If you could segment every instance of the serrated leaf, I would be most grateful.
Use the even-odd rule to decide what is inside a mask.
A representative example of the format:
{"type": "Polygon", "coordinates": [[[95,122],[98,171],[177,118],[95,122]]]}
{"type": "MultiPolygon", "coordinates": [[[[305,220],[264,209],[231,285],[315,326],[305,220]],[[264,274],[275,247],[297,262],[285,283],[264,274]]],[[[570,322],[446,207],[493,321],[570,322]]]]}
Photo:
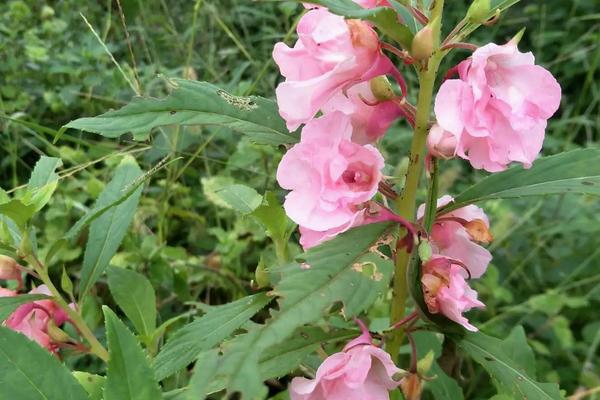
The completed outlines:
{"type": "Polygon", "coordinates": [[[202,353],[198,359],[194,368],[194,372],[190,380],[189,387],[185,394],[185,400],[205,400],[209,385],[210,384],[216,370],[218,359],[218,349],[213,350],[202,353]]]}
{"type": "Polygon", "coordinates": [[[59,360],[37,344],[21,334],[0,326],[0,399],[37,400],[88,400],[88,396],[85,390],[77,382],[70,372],[59,360]]]}
{"type": "Polygon", "coordinates": [[[0,323],[5,321],[20,305],[40,300],[47,299],[48,296],[41,294],[25,294],[11,297],[0,297],[0,323]]]}
{"type": "Polygon", "coordinates": [[[515,327],[507,339],[502,340],[488,336],[480,332],[474,333],[468,333],[456,343],[477,362],[483,366],[491,377],[499,393],[514,397],[541,400],[559,400],[563,398],[557,385],[552,383],[539,383],[532,376],[535,370],[533,354],[527,343],[522,327],[515,327]]]}
{"type": "MultiPolygon", "coordinates": [[[[106,268],[119,247],[133,219],[143,188],[139,187],[132,196],[117,206],[110,209],[91,223],[89,231],[89,236],[85,250],[79,290],[80,298],[87,293],[106,268]]],[[[106,187],[97,200],[95,208],[101,208],[112,203],[117,200],[128,190],[130,185],[135,184],[137,178],[142,175],[142,171],[133,158],[125,158],[118,167],[113,178],[106,187]]]]}
{"type": "Polygon", "coordinates": [[[135,337],[108,307],[104,306],[103,309],[105,317],[108,342],[109,357],[106,382],[104,392],[104,400],[161,400],[162,396],[146,355],[135,337]]]}
{"type": "Polygon", "coordinates": [[[237,329],[245,323],[255,314],[269,303],[273,299],[263,293],[241,298],[231,303],[211,308],[204,316],[180,329],[170,338],[154,360],[153,366],[157,378],[161,380],[169,376],[193,362],[203,351],[210,349],[228,337],[237,329]]]}
{"type": "Polygon", "coordinates": [[[118,305],[133,324],[139,334],[148,339],[153,333],[156,325],[156,300],[154,290],[148,279],[144,276],[134,271],[123,268],[115,267],[108,268],[108,281],[110,292],[118,305]]]}
{"type": "Polygon", "coordinates": [[[299,142],[299,138],[288,131],[283,120],[279,115],[275,102],[257,96],[243,97],[234,96],[208,83],[181,79],[172,79],[173,90],[170,95],[163,99],[147,98],[134,98],[129,104],[118,110],[109,112],[92,118],[81,118],[70,122],[62,128],[60,134],[67,128],[79,129],[100,134],[106,137],[118,137],[131,131],[137,139],[145,139],[153,128],[168,125],[215,125],[229,128],[247,135],[256,143],[276,145],[299,142]]]}
{"type": "Polygon", "coordinates": [[[103,390],[106,378],[101,376],[80,371],[74,371],[73,375],[86,391],[89,396],[89,400],[103,400],[103,390]]]}
{"type": "Polygon", "coordinates": [[[538,159],[530,169],[525,169],[520,166],[516,166],[502,172],[493,174],[480,181],[456,197],[452,202],[442,209],[440,213],[448,212],[465,206],[469,204],[492,199],[525,197],[551,194],[574,193],[600,195],[600,149],[594,148],[576,150],[538,159]]]}
{"type": "Polygon", "coordinates": [[[24,204],[34,206],[36,211],[41,210],[50,200],[57,187],[59,176],[55,173],[56,169],[62,166],[62,161],[58,158],[42,156],[35,166],[27,186],[27,191],[21,200],[24,204]]]}
{"type": "Polygon", "coordinates": [[[236,184],[231,178],[216,176],[209,178],[202,178],[202,182],[203,192],[207,199],[216,205],[225,208],[233,210],[244,215],[252,212],[262,204],[262,196],[254,189],[245,185],[236,184]]]}
{"type": "Polygon", "coordinates": [[[11,220],[20,228],[24,228],[27,223],[32,217],[35,213],[36,209],[35,205],[31,204],[25,204],[20,200],[14,199],[6,203],[0,204],[0,213],[11,220]]]}
{"type": "Polygon", "coordinates": [[[265,394],[266,389],[262,384],[259,366],[260,357],[265,350],[281,343],[289,338],[298,327],[319,320],[327,308],[338,301],[344,304],[343,312],[346,317],[351,317],[364,310],[386,289],[391,276],[392,264],[390,260],[382,260],[368,252],[393,225],[385,223],[367,225],[353,229],[328,242],[311,249],[299,257],[304,267],[294,264],[280,270],[282,278],[272,292],[280,296],[279,308],[265,324],[252,330],[240,338],[224,352],[223,358],[217,378],[225,379],[227,390],[232,393],[238,391],[242,394],[242,398],[255,398],[265,394]]]}
{"type": "Polygon", "coordinates": [[[412,33],[408,27],[399,22],[397,13],[391,8],[387,7],[377,7],[369,9],[363,8],[352,0],[311,0],[310,3],[318,4],[328,8],[332,13],[353,19],[360,19],[373,22],[379,29],[383,33],[402,45],[406,49],[410,49],[413,37],[412,33]]]}

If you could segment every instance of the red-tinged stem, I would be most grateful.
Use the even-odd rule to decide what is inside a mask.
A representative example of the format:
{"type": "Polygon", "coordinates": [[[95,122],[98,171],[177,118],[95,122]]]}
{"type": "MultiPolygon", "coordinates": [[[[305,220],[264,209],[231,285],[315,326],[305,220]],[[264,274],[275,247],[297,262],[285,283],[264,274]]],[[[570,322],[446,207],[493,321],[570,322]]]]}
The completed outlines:
{"type": "Polygon", "coordinates": [[[444,51],[452,49],[466,49],[472,51],[478,50],[478,46],[470,43],[460,42],[453,42],[445,45],[441,47],[441,50],[444,51]]]}

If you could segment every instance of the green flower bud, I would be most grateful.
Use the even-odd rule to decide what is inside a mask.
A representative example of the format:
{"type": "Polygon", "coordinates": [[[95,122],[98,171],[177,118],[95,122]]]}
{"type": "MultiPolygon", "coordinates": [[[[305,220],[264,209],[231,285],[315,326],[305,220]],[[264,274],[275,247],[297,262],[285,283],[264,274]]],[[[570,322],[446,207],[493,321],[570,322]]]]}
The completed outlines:
{"type": "Polygon", "coordinates": [[[382,75],[371,79],[370,83],[370,87],[373,94],[376,99],[380,101],[387,101],[392,99],[396,97],[396,96],[389,81],[386,76],[382,75]]]}
{"type": "Polygon", "coordinates": [[[467,18],[470,22],[479,24],[485,22],[489,17],[490,10],[491,6],[490,5],[490,0],[474,0],[467,12],[467,18]]]}
{"type": "Polygon", "coordinates": [[[430,24],[422,28],[419,32],[417,32],[414,37],[411,48],[411,55],[415,60],[420,61],[425,60],[430,58],[433,53],[434,48],[433,37],[433,30],[430,24]]]}
{"type": "Polygon", "coordinates": [[[418,249],[418,253],[419,257],[423,262],[427,262],[431,257],[433,252],[430,244],[428,240],[424,239],[423,239],[419,245],[418,249]]]}
{"type": "Polygon", "coordinates": [[[270,278],[268,273],[266,269],[266,265],[262,256],[261,256],[259,260],[259,262],[255,271],[255,281],[259,288],[263,288],[269,286],[270,284],[270,278]]]}

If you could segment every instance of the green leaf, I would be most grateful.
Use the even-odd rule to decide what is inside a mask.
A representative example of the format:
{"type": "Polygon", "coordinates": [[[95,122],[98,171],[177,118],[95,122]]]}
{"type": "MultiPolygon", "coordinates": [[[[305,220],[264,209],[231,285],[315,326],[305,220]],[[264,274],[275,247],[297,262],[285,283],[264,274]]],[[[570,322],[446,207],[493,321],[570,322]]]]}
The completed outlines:
{"type": "Polygon", "coordinates": [[[521,399],[552,400],[563,399],[557,384],[550,383],[540,383],[535,380],[535,362],[532,351],[527,343],[523,328],[515,327],[507,339],[502,340],[491,337],[481,333],[468,333],[456,343],[477,362],[483,366],[491,377],[499,393],[521,399]]]}
{"type": "Polygon", "coordinates": [[[62,161],[57,158],[42,156],[36,164],[32,173],[27,187],[27,191],[21,200],[24,204],[34,206],[36,211],[41,210],[50,200],[57,187],[59,177],[55,170],[61,166],[62,166],[62,161]]]}
{"type": "MultiPolygon", "coordinates": [[[[282,377],[297,368],[306,357],[317,350],[324,343],[349,340],[360,335],[360,331],[343,329],[326,332],[320,328],[307,326],[299,328],[293,335],[283,342],[268,349],[260,356],[259,365],[261,380],[265,381],[269,379],[282,377]]],[[[210,394],[224,389],[226,384],[226,380],[222,378],[217,380],[213,378],[208,391],[210,394]]],[[[239,336],[224,345],[225,349],[229,346],[233,345],[236,340],[245,340],[244,336],[239,336]]]]}
{"type": "Polygon", "coordinates": [[[173,90],[169,96],[161,99],[149,98],[134,98],[132,102],[120,109],[91,118],[81,118],[70,122],[62,128],[60,134],[67,128],[79,129],[100,134],[107,137],[118,137],[130,131],[139,139],[145,139],[153,128],[168,125],[213,125],[226,127],[247,135],[256,143],[278,145],[298,142],[299,138],[288,131],[283,120],[279,115],[275,102],[257,96],[245,97],[234,96],[208,83],[179,79],[172,79],[173,90]]]}
{"type": "Polygon", "coordinates": [[[39,300],[47,299],[48,296],[40,294],[25,294],[16,296],[12,297],[0,297],[0,322],[5,321],[20,305],[28,303],[39,300]]]}
{"type": "Polygon", "coordinates": [[[516,166],[502,172],[493,174],[480,181],[456,197],[452,203],[442,209],[439,213],[445,213],[465,206],[469,204],[492,199],[525,197],[551,194],[574,193],[600,195],[600,149],[591,148],[571,151],[552,156],[542,158],[536,161],[530,169],[525,169],[520,166],[516,166]]]}
{"type": "Polygon", "coordinates": [[[0,399],[37,400],[88,400],[88,395],[64,365],[55,357],[36,343],[21,334],[0,326],[0,399]]]}
{"type": "MultiPolygon", "coordinates": [[[[112,208],[96,219],[90,225],[88,242],[85,250],[79,290],[79,297],[84,296],[104,271],[119,247],[132,221],[143,189],[139,187],[134,194],[121,204],[112,208]]],[[[115,175],[98,198],[95,208],[101,208],[112,203],[117,200],[128,190],[130,185],[135,184],[137,178],[143,173],[132,158],[126,157],[117,168],[115,175]]]]}
{"type": "Polygon", "coordinates": [[[89,400],[103,400],[103,390],[106,378],[105,377],[88,373],[79,371],[74,371],[73,375],[86,391],[89,395],[89,400]]]}
{"type": "Polygon", "coordinates": [[[161,380],[171,375],[194,361],[200,353],[210,349],[228,337],[237,329],[245,323],[255,314],[269,303],[273,299],[263,293],[259,293],[224,305],[211,308],[204,316],[180,329],[170,338],[155,359],[153,365],[157,378],[161,380]]]}
{"type": "Polygon", "coordinates": [[[410,49],[413,37],[412,33],[408,27],[400,23],[397,13],[391,8],[387,7],[378,7],[370,9],[363,8],[352,0],[311,0],[311,3],[318,4],[327,7],[332,13],[343,16],[347,18],[367,20],[372,22],[378,27],[380,31],[399,43],[406,49],[410,49]]]}
{"type": "Polygon", "coordinates": [[[36,164],[28,182],[28,189],[31,190],[39,189],[50,183],[57,181],[60,177],[55,173],[56,169],[62,166],[62,161],[58,158],[42,156],[36,164]]]}
{"type": "Polygon", "coordinates": [[[251,214],[258,219],[267,230],[270,237],[275,240],[280,239],[286,239],[295,226],[295,225],[287,216],[284,209],[276,195],[272,192],[265,192],[263,204],[256,208],[251,214]]]}
{"type": "Polygon", "coordinates": [[[203,191],[206,197],[212,202],[222,207],[230,209],[245,215],[252,212],[262,204],[262,196],[256,192],[254,188],[239,184],[233,184],[231,179],[220,177],[202,178],[203,191]]]}
{"type": "Polygon", "coordinates": [[[218,350],[214,349],[201,354],[196,363],[192,377],[191,376],[189,387],[185,394],[185,400],[201,400],[205,399],[212,379],[214,376],[216,370],[218,359],[218,350]]]}
{"type": "Polygon", "coordinates": [[[224,379],[229,392],[241,392],[243,398],[255,398],[265,394],[266,389],[263,385],[258,365],[261,357],[266,350],[287,340],[298,327],[319,320],[328,308],[339,301],[343,304],[343,314],[347,317],[351,317],[368,308],[377,297],[387,289],[393,266],[391,260],[382,260],[376,255],[370,253],[370,249],[378,243],[381,236],[387,233],[392,224],[380,223],[363,226],[349,231],[332,240],[310,250],[299,257],[299,261],[304,263],[302,267],[296,263],[280,270],[282,278],[272,292],[280,297],[278,311],[274,311],[271,318],[265,324],[255,328],[238,339],[224,351],[223,358],[217,378],[224,379]]]}
{"type": "Polygon", "coordinates": [[[148,279],[144,276],[134,271],[123,268],[115,267],[108,268],[108,281],[110,292],[118,305],[133,324],[139,334],[146,338],[151,337],[156,325],[156,300],[154,290],[148,279]]]}
{"type": "Polygon", "coordinates": [[[103,309],[105,317],[109,352],[109,358],[106,382],[104,392],[104,400],[161,400],[162,396],[152,370],[149,365],[147,357],[136,338],[108,307],[104,306],[103,309]]]}
{"type": "Polygon", "coordinates": [[[19,228],[24,228],[27,223],[36,212],[36,206],[32,204],[25,204],[20,200],[14,199],[6,203],[0,204],[0,214],[4,215],[14,222],[19,228]]]}

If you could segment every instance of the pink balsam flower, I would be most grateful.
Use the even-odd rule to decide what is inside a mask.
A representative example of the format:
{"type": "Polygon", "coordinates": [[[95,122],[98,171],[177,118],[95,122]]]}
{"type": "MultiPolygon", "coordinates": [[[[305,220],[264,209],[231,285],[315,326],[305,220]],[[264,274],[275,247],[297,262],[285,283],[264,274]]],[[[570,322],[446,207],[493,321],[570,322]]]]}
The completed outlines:
{"type": "Polygon", "coordinates": [[[336,353],[330,356],[319,366],[315,379],[309,379],[297,377],[292,380],[290,387],[290,396],[292,400],[389,400],[389,392],[399,386],[400,382],[393,379],[394,375],[403,371],[395,366],[389,354],[374,345],[368,332],[363,326],[363,334],[346,345],[342,352],[336,353]]]}
{"type": "Polygon", "coordinates": [[[359,205],[371,199],[377,191],[382,175],[381,170],[384,166],[383,158],[376,148],[369,145],[363,146],[351,142],[352,128],[350,117],[340,112],[334,112],[311,121],[303,129],[300,143],[292,147],[283,157],[277,171],[277,181],[281,187],[291,191],[286,197],[284,207],[287,214],[295,223],[312,230],[323,231],[351,223],[360,209],[359,205]]]}
{"type": "MultiPolygon", "coordinates": [[[[468,275],[472,278],[478,278],[482,276],[492,258],[491,253],[476,242],[489,243],[492,239],[489,229],[489,220],[481,208],[474,205],[469,205],[437,217],[432,227],[430,238],[433,254],[453,259],[461,263],[466,267],[467,271],[463,270],[463,274],[468,275]]],[[[446,195],[438,199],[437,208],[447,205],[453,200],[452,196],[446,195]]],[[[417,214],[418,218],[422,218],[425,210],[425,205],[420,205],[417,214]]]]}
{"type": "MultiPolygon", "coordinates": [[[[555,78],[543,67],[536,65],[532,53],[521,53],[517,48],[516,43],[510,42],[504,45],[488,44],[476,50],[470,59],[463,61],[458,67],[459,79],[448,79],[442,85],[435,99],[435,112],[439,128],[445,132],[440,136],[454,136],[456,143],[455,153],[460,157],[469,161],[473,167],[493,172],[504,170],[512,162],[522,163],[526,168],[530,167],[541,150],[548,119],[555,113],[560,104],[561,88],[555,78]]],[[[450,153],[446,148],[444,154],[450,153]]]]}
{"type": "Polygon", "coordinates": [[[326,113],[334,111],[340,111],[351,116],[353,130],[352,141],[359,144],[367,144],[372,143],[383,137],[393,122],[399,118],[402,114],[401,109],[392,101],[378,101],[373,94],[369,82],[363,82],[349,88],[345,94],[339,93],[323,106],[323,112],[326,113]]]}
{"type": "MultiPolygon", "coordinates": [[[[58,344],[50,336],[48,332],[48,325],[51,321],[57,326],[64,324],[68,319],[67,315],[53,300],[41,300],[21,305],[9,316],[5,322],[5,326],[26,336],[51,352],[57,352],[59,348],[58,344]]],[[[28,292],[31,294],[44,294],[49,296],[52,294],[44,284],[28,292]]],[[[9,291],[3,289],[0,293],[0,297],[10,297],[17,296],[17,292],[9,291]]]]}
{"type": "Polygon", "coordinates": [[[346,20],[342,17],[331,13],[326,8],[315,8],[307,12],[301,19],[297,28],[298,40],[292,49],[282,42],[275,44],[273,57],[286,81],[277,86],[276,93],[280,113],[286,122],[289,130],[294,131],[302,124],[312,119],[316,114],[331,98],[356,84],[393,71],[394,67],[389,58],[383,55],[377,34],[368,23],[358,20],[346,20]]]}
{"type": "Polygon", "coordinates": [[[467,318],[461,314],[473,308],[484,308],[485,306],[482,302],[477,299],[477,292],[470,288],[464,276],[464,271],[463,267],[455,264],[451,260],[444,257],[435,256],[423,265],[423,273],[421,281],[423,287],[425,302],[430,313],[435,314],[440,313],[449,319],[463,326],[470,331],[477,331],[477,328],[470,324],[467,318]]]}

